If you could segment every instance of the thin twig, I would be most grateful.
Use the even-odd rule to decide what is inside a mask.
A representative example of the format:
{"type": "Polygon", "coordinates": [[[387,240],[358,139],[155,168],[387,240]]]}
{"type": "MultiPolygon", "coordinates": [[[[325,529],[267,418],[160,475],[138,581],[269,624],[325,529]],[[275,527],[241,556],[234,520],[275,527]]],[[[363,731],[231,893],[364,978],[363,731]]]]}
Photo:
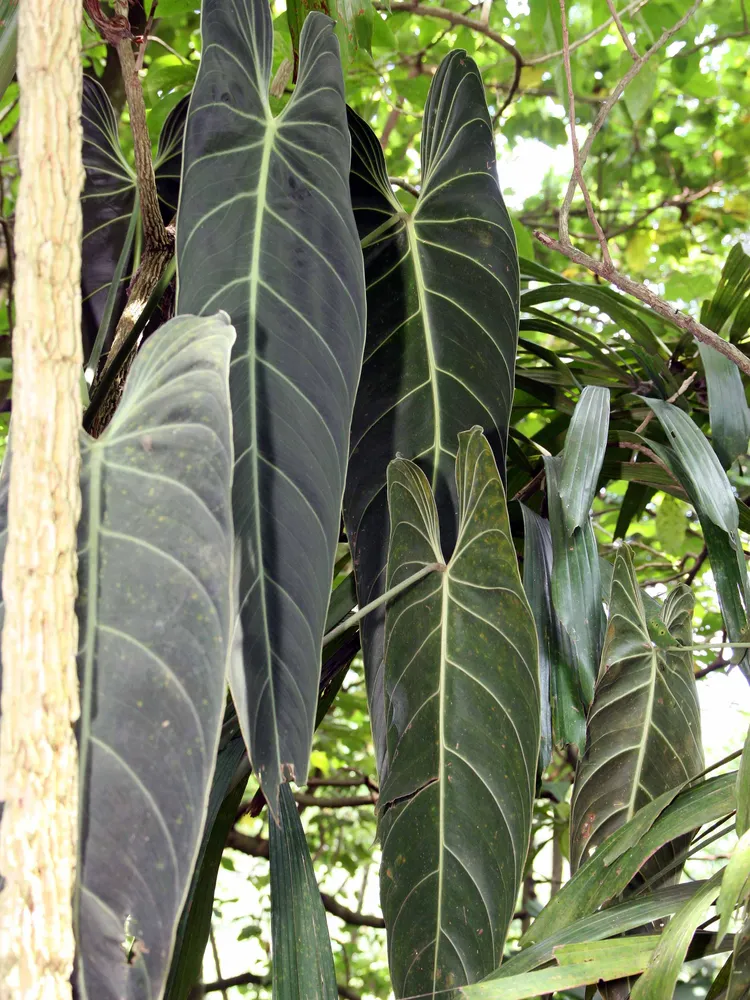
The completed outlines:
{"type": "Polygon", "coordinates": [[[707,557],[707,547],[704,545],[701,551],[695,560],[694,564],[686,574],[684,582],[687,586],[691,586],[696,577],[703,565],[707,557]]]}
{"type": "MultiPolygon", "coordinates": [[[[628,85],[646,64],[690,19],[701,4],[703,0],[695,0],[689,10],[670,28],[665,29],[657,41],[628,70],[602,105],[580,151],[579,170],[583,170],[595,138],[607,119],[612,108],[622,95],[628,85]]],[[[573,173],[560,211],[561,223],[567,232],[567,220],[577,185],[577,175],[573,173]]]]}
{"type": "MultiPolygon", "coordinates": [[[[563,44],[563,59],[568,95],[568,111],[574,175],[582,193],[589,218],[599,241],[603,260],[606,266],[613,267],[606,238],[595,213],[588,189],[583,176],[581,159],[576,130],[575,98],[573,89],[568,25],[566,9],[566,0],[559,0],[561,16],[563,44]]],[[[569,244],[568,217],[562,210],[559,219],[559,234],[561,242],[569,244]]]]}
{"type": "Polygon", "coordinates": [[[639,58],[638,53],[630,39],[615,8],[613,0],[607,0],[608,7],[612,16],[612,18],[628,51],[635,61],[639,58]]]}
{"type": "Polygon", "coordinates": [[[393,176],[389,176],[388,180],[391,184],[399,187],[411,194],[416,198],[419,198],[420,192],[418,188],[417,188],[406,180],[402,178],[393,176]]]}
{"type": "MultiPolygon", "coordinates": [[[[607,29],[614,23],[612,16],[605,21],[569,45],[571,53],[607,29]]],[[[563,55],[563,48],[552,52],[533,57],[525,60],[525,65],[530,66],[539,65],[563,55]]],[[[621,15],[636,13],[640,9],[649,1],[647,0],[632,0],[620,12],[621,15]]]]}
{"type": "Polygon", "coordinates": [[[677,327],[691,334],[695,339],[712,347],[733,362],[741,371],[750,377],[750,359],[733,344],[720,337],[701,323],[676,309],[658,296],[649,288],[620,273],[615,269],[571,246],[554,239],[540,231],[535,231],[534,235],[544,246],[558,252],[647,305],[658,314],[677,327]]]}
{"type": "MultiPolygon", "coordinates": [[[[676,392],[665,401],[669,403],[674,403],[679,397],[685,393],[697,376],[697,370],[685,379],[676,392]]],[[[649,411],[644,419],[635,430],[635,434],[641,434],[647,427],[654,415],[653,410],[649,411]]]]}
{"type": "Polygon", "coordinates": [[[462,14],[443,8],[427,6],[414,0],[397,0],[389,4],[380,0],[375,0],[373,7],[377,10],[383,10],[394,14],[405,12],[423,16],[446,20],[455,26],[466,27],[484,35],[499,45],[518,62],[524,64],[523,58],[517,48],[501,34],[480,21],[462,14]]]}

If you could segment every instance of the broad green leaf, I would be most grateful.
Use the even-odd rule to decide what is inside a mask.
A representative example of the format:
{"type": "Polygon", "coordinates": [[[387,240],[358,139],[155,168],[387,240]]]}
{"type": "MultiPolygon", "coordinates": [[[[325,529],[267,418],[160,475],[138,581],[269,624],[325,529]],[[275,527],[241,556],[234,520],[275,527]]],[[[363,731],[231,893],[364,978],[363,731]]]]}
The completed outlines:
{"type": "Polygon", "coordinates": [[[750,437],[750,409],[747,404],[744,388],[739,370],[733,362],[708,345],[698,344],[707,380],[712,444],[723,466],[728,469],[738,456],[747,454],[750,437]]]}
{"type": "Polygon", "coordinates": [[[560,470],[563,459],[559,457],[544,457],[549,514],[553,548],[552,587],[553,605],[572,643],[576,660],[580,700],[586,708],[591,702],[599,663],[604,622],[598,552],[590,517],[569,536],[565,526],[559,483],[560,470]]]}
{"type": "MultiPolygon", "coordinates": [[[[230,504],[232,452],[228,389],[229,354],[235,333],[224,315],[209,318],[177,317],[151,337],[134,362],[119,407],[105,433],[96,440],[81,432],[82,514],[78,534],[79,679],[81,684],[79,846],[74,914],[77,947],[76,992],[83,1000],[119,1000],[123,997],[162,997],[178,920],[185,900],[204,825],[224,707],[226,662],[231,624],[230,578],[233,541],[230,504]],[[122,944],[130,935],[135,939],[130,962],[122,944]]],[[[6,496],[2,496],[2,545],[6,534],[6,496]]]]}
{"type": "Polygon", "coordinates": [[[701,509],[716,525],[735,539],[739,521],[734,494],[719,461],[705,437],[686,413],[677,406],[659,399],[640,397],[651,408],[661,424],[669,443],[684,471],[689,484],[690,492],[701,509]]]}
{"type": "Polygon", "coordinates": [[[736,804],[735,787],[736,775],[732,773],[711,778],[681,792],[669,803],[669,794],[662,797],[665,807],[659,816],[648,805],[649,822],[644,824],[638,814],[608,838],[597,853],[582,865],[571,879],[544,908],[521,941],[522,945],[534,944],[565,928],[621,893],[643,865],[658,849],[705,824],[724,818],[733,812],[736,804]],[[632,842],[633,826],[647,829],[636,842],[620,855],[618,844],[632,842]],[[616,864],[609,861],[613,857],[618,859],[616,864]]]}
{"type": "Polygon", "coordinates": [[[549,937],[522,950],[503,963],[500,969],[490,975],[487,979],[501,979],[534,970],[552,960],[558,946],[572,943],[597,941],[633,930],[670,916],[702,886],[703,882],[693,882],[675,886],[664,886],[646,895],[612,906],[580,919],[559,931],[553,931],[549,937]]]}
{"type": "MultiPolygon", "coordinates": [[[[609,618],[596,691],[587,722],[587,749],[578,766],[571,808],[571,868],[574,872],[587,858],[604,849],[602,844],[613,831],[635,818],[639,811],[664,793],[687,782],[705,767],[701,739],[701,724],[691,653],[671,653],[657,647],[651,639],[646,611],[628,547],[623,545],[617,552],[609,604],[609,618]]],[[[691,645],[693,597],[689,589],[681,586],[672,591],[661,610],[668,645],[691,645]]],[[[651,865],[657,869],[664,856],[663,850],[651,865]]],[[[667,860],[679,849],[672,845],[667,860]]]]}
{"type": "Polygon", "coordinates": [[[348,194],[349,147],[340,59],[330,19],[313,11],[302,29],[299,79],[293,95],[278,118],[272,116],[268,95],[273,47],[271,16],[266,0],[252,0],[237,13],[217,0],[206,0],[202,12],[203,53],[188,116],[177,241],[179,309],[203,313],[221,306],[231,314],[237,333],[230,378],[236,459],[232,507],[238,544],[239,618],[230,675],[233,696],[255,771],[275,814],[279,783],[289,778],[305,782],[315,716],[322,641],[339,526],[351,415],[364,341],[364,288],[362,260],[348,194]]]}
{"type": "Polygon", "coordinates": [[[720,918],[716,934],[718,943],[721,943],[728,930],[729,923],[735,908],[744,901],[747,894],[747,883],[750,876],[750,831],[746,831],[740,838],[734,849],[727,865],[724,871],[717,903],[717,912],[720,918]]]}
{"type": "Polygon", "coordinates": [[[746,913],[744,923],[735,937],[734,953],[732,959],[732,966],[726,1000],[746,1000],[750,989],[750,914],[746,913]]]}
{"type": "Polygon", "coordinates": [[[553,745],[562,746],[570,744],[584,748],[586,735],[586,720],[578,689],[575,657],[570,640],[553,606],[551,592],[552,558],[552,542],[549,522],[522,504],[524,527],[524,540],[523,585],[535,620],[539,645],[540,685],[542,713],[541,729],[542,735],[540,762],[543,769],[549,763],[553,745]]]}
{"type": "MultiPolygon", "coordinates": [[[[518,322],[519,273],[513,229],[498,186],[495,145],[482,82],[475,63],[460,49],[447,55],[431,82],[421,139],[422,181],[415,210],[407,215],[392,191],[380,143],[364,121],[351,112],[349,118],[352,140],[351,196],[364,253],[368,300],[368,327],[366,352],[354,415],[344,511],[347,533],[354,557],[360,602],[367,603],[383,591],[387,555],[388,521],[386,478],[388,463],[398,454],[417,462],[428,477],[437,501],[442,534],[449,548],[455,538],[457,514],[454,487],[454,465],[457,434],[476,423],[484,428],[502,475],[513,394],[518,322]]],[[[380,779],[387,773],[382,675],[384,614],[370,614],[362,630],[371,717],[380,779]]]]}
{"type": "MultiPolygon", "coordinates": [[[[479,428],[460,434],[456,471],[460,523],[456,547],[445,572],[431,574],[389,603],[387,614],[385,680],[390,768],[379,792],[379,829],[382,845],[381,898],[388,935],[390,974],[397,997],[407,997],[476,981],[499,966],[507,929],[513,914],[527,851],[539,748],[539,689],[535,624],[522,588],[509,526],[503,487],[489,445],[479,428]]],[[[392,523],[388,569],[388,588],[430,563],[443,562],[436,506],[426,477],[414,463],[399,458],[389,466],[389,499],[392,523]]]]}
{"type": "MultiPolygon", "coordinates": [[[[687,414],[675,406],[660,400],[646,399],[662,425],[671,447],[649,442],[653,449],[670,469],[685,490],[699,517],[714,577],[721,610],[730,640],[743,643],[748,637],[747,609],[750,587],[744,555],[738,533],[740,510],[727,476],[709,443],[687,414]]],[[[746,652],[737,655],[743,672],[750,679],[750,655],[746,652]]]]}
{"type": "Polygon", "coordinates": [[[689,945],[698,926],[704,918],[707,911],[718,895],[721,877],[720,871],[695,893],[675,914],[664,931],[642,976],[638,980],[631,991],[631,1000],[672,1000],[679,975],[682,969],[689,945]]]}
{"type": "MultiPolygon", "coordinates": [[[[81,201],[83,217],[82,270],[82,329],[84,357],[88,357],[100,327],[110,288],[125,243],[136,202],[135,172],[120,147],[117,118],[106,91],[94,77],[84,76],[82,105],[83,157],[85,180],[81,201]]],[[[182,157],[182,141],[187,103],[184,99],[172,111],[165,122],[160,138],[154,166],[163,218],[166,224],[175,217],[182,157]]],[[[122,312],[132,264],[132,250],[126,250],[129,262],[116,299],[115,312],[117,316],[122,312]]]]}
{"type": "MultiPolygon", "coordinates": [[[[658,77],[659,65],[659,60],[653,60],[644,65],[638,74],[626,87],[623,98],[626,107],[634,123],[637,123],[643,118],[650,107],[654,97],[658,77]]],[[[623,76],[632,64],[632,58],[626,51],[623,55],[624,66],[621,65],[623,76]]]]}
{"type": "Polygon", "coordinates": [[[559,491],[565,528],[568,535],[572,535],[576,528],[581,528],[588,523],[606,445],[609,422],[609,389],[586,385],[576,406],[566,435],[565,446],[559,470],[559,491]]]}
{"type": "Polygon", "coordinates": [[[750,728],[748,730],[737,775],[737,806],[736,829],[740,838],[750,827],[750,728]]]}
{"type": "Polygon", "coordinates": [[[273,995],[276,1000],[337,1000],[338,992],[326,917],[296,803],[289,784],[280,789],[278,822],[272,820],[269,825],[272,918],[273,978],[273,995]]]}

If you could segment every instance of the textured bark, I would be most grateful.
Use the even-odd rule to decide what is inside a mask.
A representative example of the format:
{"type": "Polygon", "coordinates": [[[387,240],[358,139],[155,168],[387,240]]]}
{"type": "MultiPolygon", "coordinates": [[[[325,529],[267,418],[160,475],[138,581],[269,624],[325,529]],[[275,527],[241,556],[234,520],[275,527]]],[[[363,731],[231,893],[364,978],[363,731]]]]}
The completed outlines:
{"type": "Polygon", "coordinates": [[[4,600],[2,722],[0,729],[0,796],[5,802],[0,835],[0,869],[8,883],[0,896],[0,996],[5,1000],[60,1000],[71,997],[70,979],[74,955],[72,910],[77,819],[77,750],[73,726],[79,711],[76,666],[76,529],[80,511],[79,454],[81,346],[80,257],[81,229],[80,192],[83,181],[80,117],[81,87],[80,35],[81,5],[73,0],[24,0],[19,5],[18,77],[21,91],[19,149],[21,177],[16,216],[16,326],[13,339],[14,382],[13,451],[9,506],[9,538],[2,577],[4,600]]]}

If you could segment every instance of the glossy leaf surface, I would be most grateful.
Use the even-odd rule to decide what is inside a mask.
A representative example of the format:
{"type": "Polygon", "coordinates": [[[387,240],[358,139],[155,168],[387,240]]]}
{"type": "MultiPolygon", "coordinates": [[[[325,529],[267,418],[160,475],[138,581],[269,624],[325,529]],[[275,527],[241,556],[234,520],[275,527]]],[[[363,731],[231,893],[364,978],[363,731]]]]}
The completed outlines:
{"type": "Polygon", "coordinates": [[[186,125],[185,162],[178,228],[178,304],[181,311],[210,312],[221,306],[232,316],[237,332],[230,379],[236,458],[233,504],[239,563],[239,621],[230,675],[233,696],[254,768],[275,813],[279,782],[290,777],[305,782],[316,707],[322,638],[337,543],[352,410],[364,339],[364,286],[361,253],[351,210],[348,183],[350,149],[338,48],[330,19],[314,11],[305,19],[301,40],[299,78],[293,95],[277,119],[271,114],[268,92],[273,46],[271,15],[266,0],[250,0],[231,10],[218,0],[206,0],[202,12],[203,53],[186,125]]]}
{"type": "Polygon", "coordinates": [[[569,536],[566,529],[559,481],[562,458],[558,456],[544,458],[547,486],[547,493],[553,549],[552,584],[552,596],[554,607],[572,643],[577,669],[579,698],[584,706],[588,706],[593,698],[595,679],[598,671],[604,621],[600,572],[598,552],[590,517],[569,536]]]}
{"type": "Polygon", "coordinates": [[[277,1000],[337,1000],[338,992],[326,916],[295,800],[289,785],[285,784],[280,791],[280,810],[279,823],[271,821],[269,828],[272,913],[273,981],[273,997],[277,1000]]]}
{"type": "MultiPolygon", "coordinates": [[[[391,976],[397,997],[413,996],[476,981],[498,966],[515,904],[527,849],[539,746],[539,689],[535,624],[521,585],[508,520],[503,487],[489,445],[478,428],[460,435],[456,474],[460,518],[457,545],[445,572],[432,573],[389,603],[386,621],[386,690],[390,771],[380,790],[381,898],[388,933],[391,976]]],[[[399,458],[389,467],[389,499],[392,525],[388,571],[389,588],[427,564],[443,562],[436,506],[426,477],[414,463],[399,458]]]]}
{"type": "MultiPolygon", "coordinates": [[[[649,620],[628,548],[624,546],[617,551],[609,605],[609,619],[599,678],[587,723],[587,746],[577,771],[571,810],[571,867],[574,872],[584,860],[600,848],[606,837],[635,816],[637,811],[668,790],[687,781],[704,769],[700,715],[691,653],[666,652],[655,645],[649,633],[649,620]]],[[[688,588],[680,587],[673,590],[660,611],[667,634],[663,645],[691,645],[693,597],[688,588]]]]}
{"type": "Polygon", "coordinates": [[[705,372],[708,390],[711,439],[715,450],[723,466],[728,469],[739,455],[746,455],[750,438],[750,414],[739,370],[735,364],[710,346],[700,344],[699,349],[705,372]]]}
{"type": "MultiPolygon", "coordinates": [[[[383,591],[388,540],[387,466],[397,453],[416,462],[426,474],[436,498],[444,544],[449,552],[456,537],[457,508],[453,481],[457,434],[476,423],[484,429],[502,474],[513,393],[518,321],[519,273],[512,226],[501,195],[495,167],[496,153],[482,82],[474,62],[463,51],[449,53],[434,76],[426,104],[421,148],[422,182],[415,210],[408,215],[393,194],[380,144],[366,123],[350,111],[352,142],[351,196],[364,253],[368,303],[367,346],[354,416],[344,512],[354,558],[360,604],[367,603],[383,591]]],[[[363,642],[377,761],[382,781],[387,771],[384,708],[382,688],[383,614],[373,613],[363,625],[363,642]]]]}
{"type": "Polygon", "coordinates": [[[598,481],[607,440],[610,396],[609,389],[586,385],[576,406],[566,435],[565,446],[559,471],[559,489],[564,523],[568,535],[572,535],[574,530],[587,524],[598,481]]]}
{"type": "Polygon", "coordinates": [[[524,524],[524,548],[523,579],[524,589],[535,619],[539,644],[540,684],[542,712],[542,741],[540,761],[543,768],[549,763],[553,744],[560,746],[571,744],[583,749],[586,737],[586,721],[579,693],[575,657],[571,642],[553,606],[551,592],[552,562],[552,543],[549,522],[521,504],[524,524]]]}

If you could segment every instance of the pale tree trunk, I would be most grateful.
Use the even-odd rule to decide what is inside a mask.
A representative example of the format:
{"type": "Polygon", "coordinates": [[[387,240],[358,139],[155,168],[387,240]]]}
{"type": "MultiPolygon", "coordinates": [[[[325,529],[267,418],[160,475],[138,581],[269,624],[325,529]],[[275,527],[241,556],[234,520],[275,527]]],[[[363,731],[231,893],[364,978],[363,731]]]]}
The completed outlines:
{"type": "Polygon", "coordinates": [[[20,85],[19,151],[21,178],[16,214],[16,325],[13,338],[13,447],[9,508],[9,537],[3,572],[5,623],[2,638],[3,680],[0,733],[0,797],[6,801],[0,831],[0,871],[8,882],[0,897],[0,996],[5,1000],[60,1000],[71,997],[70,979],[74,955],[72,915],[77,817],[77,751],[73,725],[79,714],[75,655],[78,630],[73,606],[76,594],[76,528],[80,510],[78,434],[81,420],[80,263],[81,217],[79,197],[83,179],[80,119],[80,0],[20,0],[17,72],[20,85]]]}

